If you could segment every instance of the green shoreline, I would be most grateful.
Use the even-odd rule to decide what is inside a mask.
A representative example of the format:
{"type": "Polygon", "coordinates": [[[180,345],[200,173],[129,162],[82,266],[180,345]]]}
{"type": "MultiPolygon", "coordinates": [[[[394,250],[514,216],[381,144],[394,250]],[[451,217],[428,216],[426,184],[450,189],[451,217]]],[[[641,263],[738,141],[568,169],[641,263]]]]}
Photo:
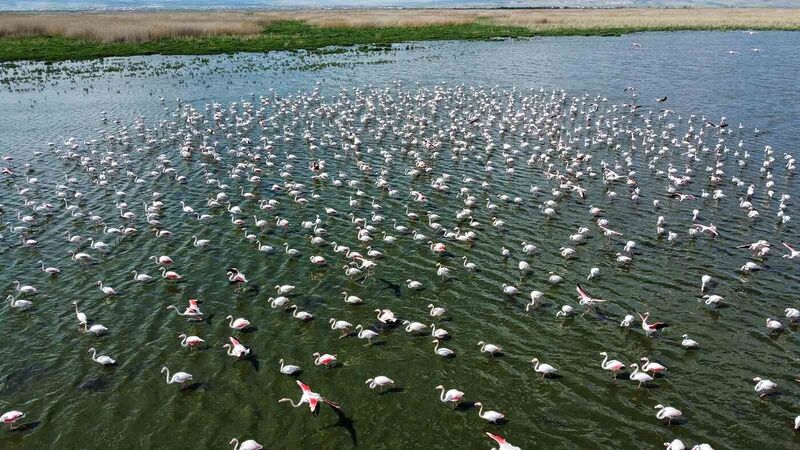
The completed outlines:
{"type": "MultiPolygon", "coordinates": [[[[475,23],[460,25],[443,25],[416,27],[335,28],[312,26],[301,22],[286,21],[275,23],[265,28],[262,34],[254,36],[219,36],[194,38],[169,38],[144,42],[120,42],[106,43],[66,37],[0,37],[0,62],[25,60],[46,61],[86,60],[107,57],[161,54],[166,55],[201,55],[243,52],[264,52],[285,50],[316,49],[331,46],[344,46],[442,40],[484,40],[494,38],[548,36],[618,36],[631,33],[655,31],[731,31],[744,29],[736,27],[674,27],[618,27],[583,29],[579,28],[566,28],[547,30],[534,30],[523,27],[475,23]]],[[[792,27],[756,27],[752,30],[796,31],[800,29],[792,27]]]]}

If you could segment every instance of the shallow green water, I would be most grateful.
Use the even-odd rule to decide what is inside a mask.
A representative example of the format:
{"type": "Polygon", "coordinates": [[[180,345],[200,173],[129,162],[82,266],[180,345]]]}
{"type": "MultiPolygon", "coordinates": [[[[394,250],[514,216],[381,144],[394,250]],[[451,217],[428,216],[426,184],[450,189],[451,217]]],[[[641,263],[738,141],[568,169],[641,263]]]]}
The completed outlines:
{"type": "MultiPolygon", "coordinates": [[[[791,423],[797,412],[797,329],[770,336],[763,321],[796,304],[797,260],[781,259],[780,241],[799,243],[796,220],[779,227],[775,215],[780,194],[800,195],[796,178],[787,174],[783,154],[795,152],[797,87],[772,88],[795,78],[797,33],[676,33],[610,39],[584,38],[485,43],[443,43],[386,55],[294,57],[289,55],[216,57],[201,65],[188,58],[136,58],[146,64],[139,74],[109,72],[92,80],[78,74],[56,83],[15,85],[32,91],[2,93],[5,154],[14,155],[14,170],[40,178],[29,195],[20,195],[14,185],[29,187],[23,175],[1,183],[5,242],[0,283],[11,294],[14,279],[39,288],[31,312],[1,309],[0,407],[25,411],[23,430],[0,433],[3,448],[224,448],[231,437],[255,439],[269,448],[490,448],[485,431],[501,434],[522,448],[657,448],[675,438],[720,448],[791,447],[799,442],[791,423]],[[683,190],[699,197],[683,203],[666,196],[667,178],[647,168],[652,155],[632,154],[641,200],[631,203],[626,185],[602,186],[600,163],[625,164],[623,152],[600,142],[587,147],[599,176],[581,180],[590,197],[582,201],[575,193],[557,199],[558,218],[545,222],[539,207],[559,184],[543,176],[548,163],[525,164],[544,140],[522,148],[522,122],[502,135],[498,119],[486,126],[487,116],[539,118],[542,110],[524,110],[525,97],[551,98],[538,87],[568,89],[562,106],[600,104],[598,115],[621,118],[619,127],[642,130],[647,123],[611,106],[631,101],[621,89],[635,84],[657,135],[683,136],[689,114],[726,115],[731,123],[721,203],[698,195],[714,189],[707,181],[708,151],[693,166],[695,180],[683,190]],[[319,215],[326,239],[365,253],[346,214],[370,218],[372,197],[382,206],[372,245],[385,253],[366,282],[343,275],[344,258],[329,246],[313,247],[301,223],[319,215]],[[429,302],[449,309],[445,320],[436,320],[453,335],[444,345],[458,354],[448,361],[433,354],[432,339],[378,326],[373,309],[389,308],[400,318],[425,322],[429,302]],[[90,222],[72,219],[55,193],[60,182],[81,193],[80,212],[100,215],[111,227],[125,223],[115,205],[115,188],[126,192],[138,234],[118,240],[90,222]],[[629,364],[647,355],[669,367],[669,376],[639,390],[627,379],[612,380],[599,366],[601,350],[629,364]],[[325,405],[318,417],[276,401],[283,397],[300,398],[294,379],[277,372],[279,358],[304,368],[299,378],[342,407],[341,416],[325,405]],[[392,220],[432,238],[425,211],[437,213],[444,229],[475,230],[479,237],[472,246],[439,236],[449,251],[438,258],[426,245],[392,229],[392,220]],[[213,128],[220,163],[198,155],[203,131],[190,137],[195,154],[186,161],[179,154],[187,119],[176,97],[210,121],[196,129],[213,128]],[[277,249],[271,256],[259,253],[223,209],[206,207],[205,200],[223,189],[242,210],[247,230],[277,249]],[[141,285],[132,280],[131,270],[159,275],[149,255],[170,254],[184,282],[141,285]],[[562,304],[577,306],[575,282],[610,301],[597,312],[565,320],[554,318],[562,304]],[[70,260],[64,231],[109,243],[109,253],[80,247],[98,259],[84,266],[70,260]],[[276,284],[297,285],[290,300],[316,317],[306,324],[267,304],[276,284]],[[751,256],[733,246],[767,238],[775,248],[760,272],[746,275],[737,271],[751,256]],[[25,199],[55,204],[52,214],[37,213],[27,235],[40,243],[34,248],[19,247],[17,210],[30,215],[25,199]],[[205,104],[219,101],[222,118],[242,117],[244,100],[264,109],[249,127],[219,129],[205,104]],[[639,327],[619,328],[619,320],[637,310],[672,324],[657,338],[647,338],[639,327]],[[353,337],[342,339],[326,323],[332,317],[381,330],[372,347],[353,337]],[[158,239],[146,223],[143,203],[155,190],[164,194],[160,222],[175,236],[158,239]],[[725,296],[730,307],[712,310],[697,301],[701,274],[714,276],[713,292],[725,296]],[[204,323],[189,323],[164,308],[171,303],[183,307],[189,298],[203,299],[204,323]],[[752,222],[736,204],[746,189],[729,183],[733,176],[758,186],[752,201],[762,217],[752,222]],[[773,200],[768,200],[759,171],[765,144],[775,148],[773,200]],[[317,139],[316,157],[326,160],[330,181],[311,180],[306,129],[317,139]],[[449,136],[451,123],[474,131],[467,160],[450,159],[458,146],[449,136]],[[72,301],[95,322],[111,329],[107,336],[95,337],[78,332],[72,301]],[[687,235],[693,209],[700,209],[700,223],[716,223],[722,234],[717,240],[687,235]],[[360,159],[372,172],[360,172],[352,149],[344,152],[338,119],[361,138],[360,159]],[[161,367],[193,373],[195,384],[185,391],[164,383],[161,367]],[[438,402],[437,384],[465,391],[465,405],[455,410],[438,402]],[[479,228],[455,217],[465,204],[455,194],[467,186],[478,199],[472,215],[479,228]],[[476,400],[508,416],[506,425],[487,425],[469,405],[476,400]],[[654,404],[681,408],[687,420],[669,427],[655,419],[654,404]],[[252,358],[236,362],[220,347],[233,334],[252,350],[252,358]],[[778,382],[781,394],[759,401],[750,380],[757,375],[778,382]],[[590,204],[601,208],[621,238],[604,238],[588,212],[590,204]],[[77,137],[79,155],[92,159],[93,174],[77,168],[80,160],[61,159],[71,136],[77,137]],[[270,187],[288,180],[301,183],[305,207],[270,187]],[[529,361],[535,357],[558,368],[560,377],[540,382],[529,361]],[[394,379],[397,387],[379,396],[363,383],[378,374],[394,379]],[[614,258],[629,238],[638,244],[632,265],[622,268],[614,258]],[[241,294],[229,285],[224,271],[234,265],[250,280],[241,294]],[[91,181],[111,166],[100,163],[106,155],[121,166],[104,189],[91,181]],[[312,352],[337,353],[341,365],[328,370],[313,365],[312,352]],[[179,346],[180,333],[199,335],[209,346],[193,352],[179,346]],[[90,346],[118,360],[114,368],[104,368],[88,359],[90,346]],[[255,329],[231,334],[225,316],[249,318],[255,329]],[[188,183],[148,173],[162,168],[161,154],[188,183]],[[239,185],[261,199],[280,201],[272,212],[239,195],[239,185]],[[478,352],[479,339],[504,347],[504,356],[490,358],[478,352]],[[532,312],[523,310],[531,289],[544,292],[544,306],[532,312]],[[658,215],[679,238],[674,244],[655,236],[658,215]],[[254,149],[262,135],[273,142],[274,168],[264,164],[266,151],[254,149]],[[740,140],[753,159],[741,170],[732,154],[740,140]],[[429,116],[413,144],[401,127],[429,116]],[[433,168],[429,175],[407,176],[417,157],[433,168]],[[700,342],[701,350],[689,353],[679,346],[683,332],[700,342]],[[180,200],[213,218],[200,222],[182,212],[180,200]],[[585,245],[568,243],[579,226],[591,228],[585,245]],[[99,279],[119,290],[119,295],[106,299],[94,283],[99,279]],[[345,306],[340,291],[364,298],[364,306],[345,306]],[[37,268],[39,259],[62,270],[53,279],[37,268]],[[436,262],[451,268],[452,280],[442,282],[436,274],[436,262]],[[213,241],[207,252],[192,247],[191,235],[213,241]],[[447,192],[435,192],[430,183],[449,173],[447,192]],[[374,185],[381,170],[397,197],[374,185]],[[284,241],[303,254],[294,260],[279,251],[284,241]],[[502,293],[503,282],[523,291],[515,300],[502,293]],[[414,293],[405,287],[405,279],[420,280],[426,288],[414,293]],[[566,262],[558,250],[566,245],[577,249],[576,257],[566,262]],[[296,68],[338,61],[346,64],[311,71],[296,68]],[[420,138],[443,141],[435,157],[420,138]],[[322,268],[309,264],[310,255],[323,255],[330,263],[322,268]],[[260,186],[246,181],[256,166],[263,170],[260,186]],[[480,267],[474,274],[462,270],[462,255],[480,267]],[[353,103],[372,99],[374,118],[361,122],[369,107],[353,103]],[[535,243],[538,253],[525,257],[520,242],[535,243]],[[392,121],[381,140],[375,138],[380,120],[392,121]],[[145,140],[134,127],[138,115],[145,116],[145,140]],[[414,203],[410,188],[425,193],[427,204],[414,203]],[[181,62],[177,69],[147,72],[163,63],[181,62]],[[271,221],[263,232],[254,226],[252,215],[271,221]],[[290,221],[287,231],[275,228],[275,214],[290,221]],[[547,283],[550,270],[565,278],[560,286],[547,283]],[[399,238],[393,246],[380,241],[382,230],[399,238]],[[300,99],[303,105],[281,113],[281,105],[300,99]],[[526,276],[516,268],[522,258],[533,268],[526,276]],[[501,194],[522,198],[520,206],[497,198],[501,194]],[[502,232],[492,228],[492,216],[506,221],[502,232]],[[601,277],[586,281],[591,266],[600,268],[601,277]],[[321,112],[346,111],[349,115],[321,118],[321,112]],[[245,164],[237,181],[230,170],[237,163],[245,164]],[[364,194],[356,208],[349,205],[359,188],[364,194]],[[498,147],[487,153],[485,130],[498,147]],[[514,175],[505,172],[508,157],[514,158],[514,175]],[[146,182],[138,184],[125,175],[128,169],[146,182]],[[662,94],[670,97],[665,106],[651,101],[662,94]],[[662,105],[676,112],[658,120],[662,105]],[[513,252],[507,260],[499,254],[503,245],[513,252]],[[408,220],[405,205],[422,218],[408,220]],[[218,178],[228,189],[203,183],[218,178]],[[640,52],[629,47],[632,40],[644,43],[640,52]],[[480,111],[481,123],[464,125],[480,111]],[[338,216],[325,215],[325,206],[339,210],[338,216]],[[519,154],[502,154],[504,142],[519,154]]],[[[657,170],[686,166],[677,150],[656,162],[657,170]]],[[[574,130],[579,147],[597,131],[574,130]]],[[[706,129],[705,144],[714,148],[717,131],[706,129]]],[[[620,136],[613,143],[630,149],[630,139],[620,136]]],[[[554,170],[565,170],[557,157],[554,170]]]]}

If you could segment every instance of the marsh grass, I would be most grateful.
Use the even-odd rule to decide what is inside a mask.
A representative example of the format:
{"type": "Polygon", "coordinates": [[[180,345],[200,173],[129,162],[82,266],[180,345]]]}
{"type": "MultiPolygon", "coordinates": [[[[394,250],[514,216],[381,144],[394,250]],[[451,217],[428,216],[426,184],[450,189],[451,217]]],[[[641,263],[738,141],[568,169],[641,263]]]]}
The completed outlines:
{"type": "Polygon", "coordinates": [[[408,41],[458,39],[485,39],[495,37],[550,35],[613,35],[643,31],[758,29],[800,30],[800,9],[645,9],[555,10],[320,10],[261,12],[165,12],[0,14],[0,61],[27,59],[44,60],[86,59],[109,56],[125,56],[141,54],[207,54],[243,51],[262,52],[276,50],[311,49],[337,45],[384,44],[408,41]]]}

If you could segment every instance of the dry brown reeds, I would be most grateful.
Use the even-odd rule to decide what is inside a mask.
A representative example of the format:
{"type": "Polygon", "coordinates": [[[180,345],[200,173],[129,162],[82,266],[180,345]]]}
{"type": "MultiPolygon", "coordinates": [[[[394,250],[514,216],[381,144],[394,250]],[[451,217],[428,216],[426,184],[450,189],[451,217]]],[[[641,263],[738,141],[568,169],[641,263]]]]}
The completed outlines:
{"type": "Polygon", "coordinates": [[[453,10],[431,9],[402,10],[319,10],[277,11],[220,11],[83,13],[0,13],[0,37],[59,36],[82,38],[102,42],[143,42],[168,37],[235,35],[240,36],[257,35],[268,25],[277,21],[295,20],[323,27],[415,27],[433,25],[454,25],[478,22],[491,24],[520,26],[535,30],[549,31],[561,29],[653,29],[698,28],[702,29],[739,28],[767,29],[771,28],[800,29],[800,9],[739,8],[707,8],[703,9],[664,9],[504,10],[453,10]]]}

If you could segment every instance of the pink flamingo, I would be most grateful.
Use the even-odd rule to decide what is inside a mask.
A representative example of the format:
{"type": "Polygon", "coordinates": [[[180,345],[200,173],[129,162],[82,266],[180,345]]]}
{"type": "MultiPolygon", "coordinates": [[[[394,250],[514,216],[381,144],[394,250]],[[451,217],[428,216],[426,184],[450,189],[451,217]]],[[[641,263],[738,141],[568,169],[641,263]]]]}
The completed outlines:
{"type": "Polygon", "coordinates": [[[282,398],[277,402],[289,402],[292,406],[296,408],[304,404],[308,404],[312,413],[315,412],[320,401],[322,401],[337,409],[341,408],[338,405],[326,399],[318,393],[313,392],[309,386],[298,380],[296,380],[297,385],[300,387],[303,393],[301,399],[295,404],[290,398],[282,398]]]}
{"type": "Polygon", "coordinates": [[[229,327],[233,329],[239,330],[243,330],[247,328],[251,325],[251,322],[243,318],[237,318],[234,320],[233,316],[230,315],[226,317],[226,320],[229,320],[229,327]]]}
{"type": "Polygon", "coordinates": [[[250,349],[243,345],[236,339],[232,337],[229,337],[231,344],[226,344],[222,347],[228,349],[227,354],[230,356],[234,356],[240,358],[250,353],[250,349]]]}
{"type": "Polygon", "coordinates": [[[165,266],[173,264],[173,259],[166,255],[162,255],[158,257],[152,255],[149,259],[156,261],[156,264],[160,265],[165,266]]]}
{"type": "Polygon", "coordinates": [[[161,267],[160,269],[162,273],[162,278],[169,280],[178,280],[182,279],[182,276],[177,273],[178,272],[172,271],[167,271],[165,267],[161,267]]]}
{"type": "Polygon", "coordinates": [[[318,351],[311,355],[315,357],[314,364],[318,366],[323,365],[329,367],[337,361],[337,357],[336,354],[320,354],[318,351]]]}
{"type": "Polygon", "coordinates": [[[19,420],[25,417],[25,414],[22,412],[13,410],[3,414],[0,418],[0,422],[5,424],[9,424],[11,429],[15,429],[15,423],[19,420]]]}
{"type": "Polygon", "coordinates": [[[499,445],[498,449],[492,449],[495,450],[521,450],[520,447],[515,446],[509,443],[506,439],[501,436],[487,432],[486,431],[486,435],[490,437],[493,440],[499,445]]]}
{"type": "Polygon", "coordinates": [[[202,344],[206,341],[197,336],[191,335],[193,336],[188,336],[185,334],[180,334],[178,337],[182,339],[180,346],[185,347],[193,348],[202,344]]]}
{"type": "Polygon", "coordinates": [[[601,352],[600,355],[605,357],[601,364],[601,369],[607,370],[611,372],[612,379],[616,379],[615,378],[618,372],[625,368],[625,364],[617,360],[608,360],[608,352],[601,352]]]}
{"type": "Polygon", "coordinates": [[[647,322],[651,313],[645,312],[644,316],[637,312],[641,320],[641,325],[647,336],[651,337],[659,331],[664,328],[669,327],[669,324],[662,322],[657,322],[649,324],[647,322]]]}

